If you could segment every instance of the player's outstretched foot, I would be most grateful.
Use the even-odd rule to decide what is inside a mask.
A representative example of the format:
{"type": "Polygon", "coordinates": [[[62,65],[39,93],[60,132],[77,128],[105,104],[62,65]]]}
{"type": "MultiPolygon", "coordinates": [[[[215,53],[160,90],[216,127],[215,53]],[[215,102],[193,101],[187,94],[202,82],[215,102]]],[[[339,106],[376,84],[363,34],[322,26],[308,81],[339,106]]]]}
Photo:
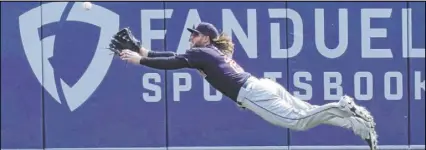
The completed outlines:
{"type": "Polygon", "coordinates": [[[353,98],[350,97],[346,95],[342,96],[339,102],[343,109],[352,113],[356,116],[361,118],[368,122],[371,122],[373,125],[374,128],[375,124],[374,120],[372,116],[368,110],[361,106],[359,106],[354,102],[353,98]]]}
{"type": "Polygon", "coordinates": [[[370,150],[377,150],[378,148],[378,136],[374,128],[370,128],[369,137],[365,139],[364,139],[368,144],[370,148],[370,150]]]}
{"type": "Polygon", "coordinates": [[[367,142],[370,148],[370,150],[376,150],[377,148],[378,141],[377,140],[377,135],[374,127],[372,122],[368,122],[363,119],[359,117],[353,116],[355,117],[350,117],[349,121],[351,121],[352,127],[353,132],[367,142]]]}

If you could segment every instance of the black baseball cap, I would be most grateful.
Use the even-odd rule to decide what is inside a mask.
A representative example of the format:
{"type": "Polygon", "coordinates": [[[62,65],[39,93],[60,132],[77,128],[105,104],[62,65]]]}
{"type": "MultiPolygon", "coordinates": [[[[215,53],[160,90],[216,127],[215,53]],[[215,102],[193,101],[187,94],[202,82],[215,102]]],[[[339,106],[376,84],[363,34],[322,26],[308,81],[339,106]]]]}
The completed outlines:
{"type": "Polygon", "coordinates": [[[204,35],[208,36],[212,39],[216,39],[219,35],[219,33],[217,29],[213,24],[206,22],[202,22],[200,23],[195,27],[191,28],[187,28],[188,31],[192,33],[197,32],[195,33],[200,33],[204,35]]]}

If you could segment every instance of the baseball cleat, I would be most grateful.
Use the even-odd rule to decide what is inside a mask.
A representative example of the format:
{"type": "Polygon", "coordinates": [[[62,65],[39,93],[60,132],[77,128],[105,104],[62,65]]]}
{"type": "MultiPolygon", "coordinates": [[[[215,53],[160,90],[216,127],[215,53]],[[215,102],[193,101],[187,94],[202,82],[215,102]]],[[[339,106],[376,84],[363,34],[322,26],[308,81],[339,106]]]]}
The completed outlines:
{"type": "Polygon", "coordinates": [[[368,144],[370,148],[370,150],[377,150],[378,148],[378,139],[377,139],[378,137],[374,128],[370,128],[369,137],[365,139],[364,139],[368,144]]]}
{"type": "Polygon", "coordinates": [[[368,122],[372,122],[372,125],[374,128],[375,124],[374,120],[372,116],[368,110],[361,106],[359,106],[354,102],[353,98],[350,97],[346,95],[345,95],[340,99],[339,104],[342,106],[344,110],[348,111],[354,115],[363,119],[368,122]]]}
{"type": "Polygon", "coordinates": [[[372,122],[368,122],[361,118],[354,116],[356,117],[352,117],[348,120],[351,122],[352,126],[352,131],[357,135],[361,137],[361,139],[365,140],[368,144],[370,148],[370,150],[376,150],[377,148],[377,135],[374,127],[372,122]]]}

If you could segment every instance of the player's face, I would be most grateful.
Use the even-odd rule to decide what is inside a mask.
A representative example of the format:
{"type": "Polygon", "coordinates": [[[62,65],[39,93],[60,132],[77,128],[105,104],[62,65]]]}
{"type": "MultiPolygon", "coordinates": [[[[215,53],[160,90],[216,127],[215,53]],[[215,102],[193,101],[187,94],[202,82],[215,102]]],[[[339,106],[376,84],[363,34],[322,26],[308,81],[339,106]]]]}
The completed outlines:
{"type": "Polygon", "coordinates": [[[208,39],[208,37],[198,33],[195,32],[191,34],[190,39],[190,44],[191,48],[194,47],[200,47],[206,45],[205,42],[206,44],[206,39],[208,39]]]}

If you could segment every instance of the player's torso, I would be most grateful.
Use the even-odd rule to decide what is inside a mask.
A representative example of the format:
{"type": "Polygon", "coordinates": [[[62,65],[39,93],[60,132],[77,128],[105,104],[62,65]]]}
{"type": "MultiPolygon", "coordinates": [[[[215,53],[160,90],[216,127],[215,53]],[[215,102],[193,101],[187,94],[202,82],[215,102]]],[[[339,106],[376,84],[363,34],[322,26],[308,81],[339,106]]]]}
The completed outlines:
{"type": "Polygon", "coordinates": [[[211,48],[203,48],[202,50],[205,54],[206,58],[203,58],[204,63],[203,68],[199,69],[200,72],[209,83],[223,94],[235,100],[241,87],[245,82],[250,75],[249,73],[245,72],[243,68],[240,67],[236,61],[220,52],[220,51],[213,47],[211,48]]]}

